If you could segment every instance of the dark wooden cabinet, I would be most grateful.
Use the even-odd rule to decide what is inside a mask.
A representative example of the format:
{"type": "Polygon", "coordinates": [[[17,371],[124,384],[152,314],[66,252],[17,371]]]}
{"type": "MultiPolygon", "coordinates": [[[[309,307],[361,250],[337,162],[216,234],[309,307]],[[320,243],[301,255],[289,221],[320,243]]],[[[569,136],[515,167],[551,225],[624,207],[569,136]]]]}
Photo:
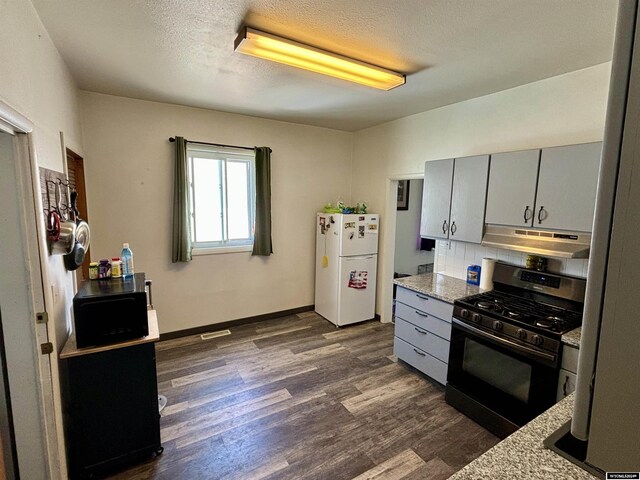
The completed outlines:
{"type": "MultiPolygon", "coordinates": [[[[63,389],[65,404],[65,421],[70,478],[89,478],[162,452],[159,419],[155,346],[152,339],[146,338],[102,347],[83,349],[70,348],[66,344],[61,355],[66,382],[63,389]]],[[[154,334],[151,324],[150,317],[150,336],[154,334]]],[[[68,343],[75,343],[72,336],[68,343]]],[[[153,330],[157,331],[157,321],[153,330]]]]}

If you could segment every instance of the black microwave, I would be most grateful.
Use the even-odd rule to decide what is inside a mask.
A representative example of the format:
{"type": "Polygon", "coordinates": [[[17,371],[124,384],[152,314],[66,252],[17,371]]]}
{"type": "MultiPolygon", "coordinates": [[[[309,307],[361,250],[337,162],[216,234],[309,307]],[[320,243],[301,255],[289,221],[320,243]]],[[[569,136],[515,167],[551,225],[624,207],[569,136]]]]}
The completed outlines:
{"type": "Polygon", "coordinates": [[[83,282],[73,300],[74,319],[76,342],[78,348],[103,345],[147,336],[149,332],[147,314],[147,298],[145,274],[139,273],[126,279],[118,278],[99,280],[91,280],[83,282]]]}

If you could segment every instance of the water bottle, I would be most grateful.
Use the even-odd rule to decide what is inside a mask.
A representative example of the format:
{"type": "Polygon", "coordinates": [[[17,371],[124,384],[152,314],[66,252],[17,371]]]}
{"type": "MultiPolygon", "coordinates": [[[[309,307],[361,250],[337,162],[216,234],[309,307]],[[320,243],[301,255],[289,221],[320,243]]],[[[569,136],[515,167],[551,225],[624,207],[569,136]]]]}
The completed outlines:
{"type": "Polygon", "coordinates": [[[122,270],[122,274],[123,278],[128,278],[132,277],[134,273],[133,254],[130,248],[128,243],[123,243],[123,248],[121,254],[122,270]]]}

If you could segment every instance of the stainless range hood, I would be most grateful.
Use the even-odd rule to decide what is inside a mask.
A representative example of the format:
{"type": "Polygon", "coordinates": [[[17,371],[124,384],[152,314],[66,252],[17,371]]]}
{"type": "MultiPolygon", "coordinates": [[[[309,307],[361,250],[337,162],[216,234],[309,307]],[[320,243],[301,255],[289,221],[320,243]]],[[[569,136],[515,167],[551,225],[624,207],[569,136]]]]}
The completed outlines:
{"type": "Polygon", "coordinates": [[[587,233],[559,231],[546,231],[534,229],[525,229],[492,225],[486,225],[485,232],[481,244],[485,246],[518,251],[538,255],[565,258],[589,258],[591,235],[587,233]]]}

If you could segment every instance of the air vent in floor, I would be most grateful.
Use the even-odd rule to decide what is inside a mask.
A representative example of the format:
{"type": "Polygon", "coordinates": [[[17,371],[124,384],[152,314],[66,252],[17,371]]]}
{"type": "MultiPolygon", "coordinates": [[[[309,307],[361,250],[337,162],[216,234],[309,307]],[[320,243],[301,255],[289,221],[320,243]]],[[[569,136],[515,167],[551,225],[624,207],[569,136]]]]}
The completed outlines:
{"type": "Polygon", "coordinates": [[[202,341],[203,340],[209,340],[215,338],[224,336],[229,335],[231,334],[230,330],[226,329],[228,330],[224,330],[213,332],[208,332],[200,335],[202,341]]]}

